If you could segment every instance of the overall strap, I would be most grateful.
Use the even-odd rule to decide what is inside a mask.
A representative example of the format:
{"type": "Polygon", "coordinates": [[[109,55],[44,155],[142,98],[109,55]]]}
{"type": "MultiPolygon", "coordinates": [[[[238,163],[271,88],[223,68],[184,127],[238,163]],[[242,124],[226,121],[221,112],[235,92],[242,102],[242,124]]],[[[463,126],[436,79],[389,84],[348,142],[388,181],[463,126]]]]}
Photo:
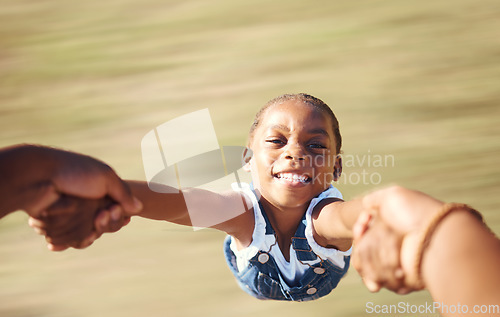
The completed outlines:
{"type": "MultiPolygon", "coordinates": [[[[258,204],[261,214],[263,217],[265,221],[266,226],[266,230],[265,234],[268,235],[274,235],[274,231],[269,220],[258,196],[252,182],[251,184],[250,182],[250,188],[252,192],[257,199],[258,200],[258,204]]],[[[253,212],[257,212],[259,211],[255,211],[253,212]]]]}
{"type": "Polygon", "coordinates": [[[274,233],[275,233],[264,209],[260,201],[259,202],[259,208],[262,215],[265,221],[266,226],[266,230],[265,234],[268,235],[274,235],[274,233]]]}
{"type": "MultiPolygon", "coordinates": [[[[316,260],[317,256],[312,250],[305,236],[306,223],[306,215],[305,213],[301,220],[295,234],[292,238],[292,246],[296,253],[298,261],[309,261],[316,260]]],[[[259,208],[264,219],[266,224],[266,235],[274,235],[274,230],[262,205],[259,200],[259,208]]]]}
{"type": "Polygon", "coordinates": [[[309,261],[316,260],[317,256],[312,250],[309,244],[305,235],[306,223],[306,216],[305,214],[301,221],[295,234],[292,238],[292,246],[296,253],[297,257],[299,261],[309,261]]]}

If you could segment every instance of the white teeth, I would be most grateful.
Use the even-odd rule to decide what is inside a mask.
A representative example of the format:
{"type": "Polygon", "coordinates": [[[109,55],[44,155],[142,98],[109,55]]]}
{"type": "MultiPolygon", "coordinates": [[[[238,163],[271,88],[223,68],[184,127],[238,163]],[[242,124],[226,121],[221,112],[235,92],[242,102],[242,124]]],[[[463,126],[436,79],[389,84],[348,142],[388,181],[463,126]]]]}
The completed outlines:
{"type": "Polygon", "coordinates": [[[286,180],[292,182],[296,182],[307,183],[308,179],[309,178],[305,175],[300,175],[292,173],[278,173],[276,176],[277,178],[286,180]]]}

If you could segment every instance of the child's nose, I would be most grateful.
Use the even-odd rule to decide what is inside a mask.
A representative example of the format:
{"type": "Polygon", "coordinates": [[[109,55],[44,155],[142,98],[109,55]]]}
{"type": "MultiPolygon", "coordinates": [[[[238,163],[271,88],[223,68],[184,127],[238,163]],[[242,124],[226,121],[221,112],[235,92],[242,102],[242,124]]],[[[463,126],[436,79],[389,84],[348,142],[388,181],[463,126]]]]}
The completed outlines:
{"type": "Polygon", "coordinates": [[[288,144],[287,148],[284,154],[286,159],[294,160],[298,160],[301,161],[306,159],[306,154],[303,148],[300,144],[288,144]]]}

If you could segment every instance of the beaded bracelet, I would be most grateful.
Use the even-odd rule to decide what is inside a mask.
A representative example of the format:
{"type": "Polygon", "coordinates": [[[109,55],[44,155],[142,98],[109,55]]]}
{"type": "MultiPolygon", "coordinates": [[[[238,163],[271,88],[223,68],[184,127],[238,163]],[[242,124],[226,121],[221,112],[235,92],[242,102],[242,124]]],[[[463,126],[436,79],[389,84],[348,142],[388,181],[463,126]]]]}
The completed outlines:
{"type": "Polygon", "coordinates": [[[463,210],[468,212],[473,215],[479,220],[484,223],[482,215],[477,211],[469,206],[465,204],[457,203],[446,203],[437,213],[433,215],[433,216],[423,231],[419,236],[419,241],[418,246],[416,252],[416,258],[414,264],[414,271],[416,275],[415,287],[420,288],[424,288],[424,284],[421,273],[421,268],[423,256],[425,250],[428,246],[434,232],[439,224],[446,216],[455,211],[463,210]]]}

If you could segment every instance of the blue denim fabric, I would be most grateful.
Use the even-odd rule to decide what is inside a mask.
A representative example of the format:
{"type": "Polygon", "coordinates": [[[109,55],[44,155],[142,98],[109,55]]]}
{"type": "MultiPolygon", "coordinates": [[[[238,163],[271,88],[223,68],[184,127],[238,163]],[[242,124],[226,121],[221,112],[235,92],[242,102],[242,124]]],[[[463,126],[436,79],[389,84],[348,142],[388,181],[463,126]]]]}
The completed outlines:
{"type": "MultiPolygon", "coordinates": [[[[324,296],[328,294],[336,287],[340,280],[346,273],[348,269],[350,260],[350,256],[344,256],[345,265],[342,269],[330,261],[321,259],[321,261],[310,266],[298,282],[292,287],[288,286],[282,277],[277,265],[273,257],[265,251],[259,251],[249,262],[248,266],[239,273],[236,262],[236,257],[230,248],[231,237],[227,235],[224,245],[224,251],[226,260],[229,267],[241,288],[249,294],[259,299],[266,299],[292,301],[304,301],[313,300],[324,296]]],[[[292,240],[292,246],[296,253],[298,259],[302,262],[315,260],[319,257],[312,250],[305,236],[306,221],[304,216],[292,240]]],[[[261,206],[261,210],[266,222],[266,234],[275,234],[266,216],[264,211],[261,206]]]]}

